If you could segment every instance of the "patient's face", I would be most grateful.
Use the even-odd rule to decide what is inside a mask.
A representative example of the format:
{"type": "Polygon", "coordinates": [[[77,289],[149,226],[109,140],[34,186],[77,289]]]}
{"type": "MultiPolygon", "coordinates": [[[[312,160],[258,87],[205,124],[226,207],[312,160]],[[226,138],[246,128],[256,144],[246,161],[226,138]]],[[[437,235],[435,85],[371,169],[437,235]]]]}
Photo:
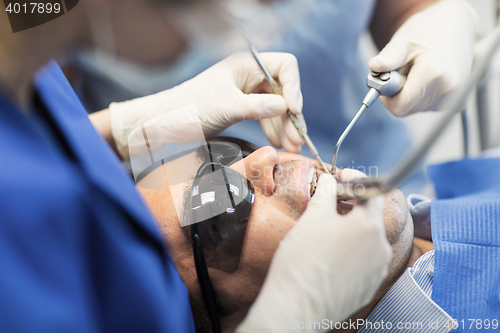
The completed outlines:
{"type": "MultiPolygon", "coordinates": [[[[305,210],[310,199],[310,169],[318,166],[315,161],[296,154],[279,153],[270,147],[263,147],[231,167],[247,177],[252,183],[255,189],[255,199],[245,237],[240,264],[236,272],[229,274],[210,268],[210,274],[217,290],[224,290],[238,296],[243,303],[253,301],[261,287],[268,270],[272,257],[280,242],[305,210]]],[[[192,249],[188,241],[180,229],[176,213],[183,210],[178,208],[184,204],[183,195],[186,184],[170,186],[170,190],[143,190],[144,197],[157,217],[170,245],[169,249],[184,280],[188,287],[196,284],[196,274],[186,272],[194,268],[192,261],[192,249]]],[[[396,267],[408,258],[413,238],[413,228],[405,199],[400,191],[396,190],[386,195],[384,218],[388,238],[396,254],[392,266],[396,267]]],[[[322,172],[315,170],[319,176],[322,172]]]]}

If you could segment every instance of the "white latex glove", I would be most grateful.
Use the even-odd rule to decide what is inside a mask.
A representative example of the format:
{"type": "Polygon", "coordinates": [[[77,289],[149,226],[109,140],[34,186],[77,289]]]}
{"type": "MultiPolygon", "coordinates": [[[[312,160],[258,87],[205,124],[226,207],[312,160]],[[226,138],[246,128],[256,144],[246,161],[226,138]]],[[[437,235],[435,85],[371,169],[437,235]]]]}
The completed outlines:
{"type": "MultiPolygon", "coordinates": [[[[118,152],[125,159],[129,159],[128,142],[129,134],[153,118],[158,133],[162,132],[162,138],[155,138],[167,142],[173,137],[181,144],[184,137],[186,142],[198,134],[191,133],[193,128],[200,125],[206,138],[214,135],[235,123],[245,120],[258,120],[271,117],[273,126],[266,124],[263,129],[273,145],[284,148],[291,152],[299,152],[303,141],[286,114],[287,107],[295,114],[302,116],[302,98],[297,60],[293,55],[285,53],[261,53],[262,57],[271,74],[282,85],[283,97],[269,93],[271,89],[258,65],[250,53],[241,52],[232,55],[193,78],[171,89],[152,95],[120,103],[112,103],[110,106],[112,134],[115,140],[118,152]],[[169,113],[180,108],[182,112],[169,113]]],[[[162,146],[157,142],[155,146],[162,146]]]]}
{"type": "Polygon", "coordinates": [[[383,72],[400,69],[405,66],[400,72],[408,73],[407,81],[401,92],[393,97],[380,97],[383,103],[395,116],[403,116],[422,111],[439,110],[448,95],[455,91],[469,76],[473,59],[474,49],[475,21],[476,14],[473,8],[464,0],[441,0],[422,11],[413,15],[399,28],[390,41],[378,55],[369,61],[369,66],[372,71],[383,72]]]}
{"type": "Polygon", "coordinates": [[[336,181],[331,175],[325,174],[320,177],[316,193],[309,203],[307,209],[292,229],[281,242],[274,256],[267,276],[262,289],[244,321],[238,328],[236,332],[291,332],[299,323],[320,322],[324,319],[340,322],[370,301],[386,274],[389,261],[391,257],[391,248],[386,238],[382,216],[383,210],[383,197],[374,198],[365,205],[356,207],[346,215],[342,216],[337,213],[336,204],[336,181]]]}

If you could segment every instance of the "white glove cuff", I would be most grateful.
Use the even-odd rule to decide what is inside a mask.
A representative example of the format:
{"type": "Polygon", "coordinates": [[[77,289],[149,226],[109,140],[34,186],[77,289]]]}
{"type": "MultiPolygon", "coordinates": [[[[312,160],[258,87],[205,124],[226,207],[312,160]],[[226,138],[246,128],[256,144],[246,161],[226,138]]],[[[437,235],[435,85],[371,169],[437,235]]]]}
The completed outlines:
{"type": "Polygon", "coordinates": [[[150,154],[160,149],[167,143],[182,144],[204,139],[204,134],[196,106],[194,104],[164,113],[142,123],[137,123],[134,129],[130,131],[126,130],[121,130],[118,126],[123,125],[124,128],[130,127],[130,124],[126,124],[122,117],[116,117],[116,122],[112,122],[116,127],[117,135],[120,145],[117,141],[117,149],[123,158],[130,159],[136,156],[141,156],[150,154]]]}
{"type": "Polygon", "coordinates": [[[125,127],[125,120],[124,113],[121,109],[120,103],[111,103],[109,107],[110,112],[111,124],[111,129],[112,135],[114,139],[116,148],[118,153],[123,160],[129,160],[128,143],[128,132],[123,130],[125,127]]]}
{"type": "Polygon", "coordinates": [[[424,12],[429,10],[436,11],[443,15],[449,16],[451,12],[461,12],[465,15],[464,19],[469,18],[471,23],[475,26],[479,19],[479,17],[475,9],[465,0],[440,0],[426,9],[425,8],[424,12]]]}
{"type": "Polygon", "coordinates": [[[170,89],[156,94],[128,101],[117,103],[111,103],[109,107],[110,113],[112,134],[119,154],[124,161],[130,159],[128,148],[128,139],[130,134],[138,127],[142,125],[149,120],[170,110],[169,105],[166,101],[169,101],[170,89]]]}

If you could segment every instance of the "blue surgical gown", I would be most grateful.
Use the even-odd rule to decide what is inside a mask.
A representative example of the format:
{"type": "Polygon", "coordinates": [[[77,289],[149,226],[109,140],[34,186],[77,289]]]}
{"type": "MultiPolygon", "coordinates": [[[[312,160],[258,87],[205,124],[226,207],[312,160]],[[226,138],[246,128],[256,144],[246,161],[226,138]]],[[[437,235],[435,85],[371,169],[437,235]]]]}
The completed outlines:
{"type": "Polygon", "coordinates": [[[189,304],[187,290],[166,251],[153,221],[130,179],[109,147],[93,128],[84,109],[57,64],[51,63],[36,75],[37,106],[30,115],[24,115],[0,90],[0,331],[5,332],[195,332],[189,304]]]}

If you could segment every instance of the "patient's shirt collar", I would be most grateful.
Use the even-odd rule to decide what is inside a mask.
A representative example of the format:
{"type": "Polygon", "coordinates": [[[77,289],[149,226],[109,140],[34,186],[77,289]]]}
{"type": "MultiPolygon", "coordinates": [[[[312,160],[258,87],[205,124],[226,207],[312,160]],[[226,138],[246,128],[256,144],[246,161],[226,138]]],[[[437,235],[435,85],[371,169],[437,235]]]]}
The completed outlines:
{"type": "Polygon", "coordinates": [[[429,332],[444,333],[452,331],[453,318],[449,315],[431,299],[433,282],[434,266],[434,251],[430,251],[421,256],[412,267],[408,268],[384,296],[366,318],[364,326],[357,331],[360,332],[389,332],[393,331],[410,332],[429,332]],[[392,329],[387,326],[392,326],[392,329]],[[382,321],[384,328],[382,328],[382,321]]]}

